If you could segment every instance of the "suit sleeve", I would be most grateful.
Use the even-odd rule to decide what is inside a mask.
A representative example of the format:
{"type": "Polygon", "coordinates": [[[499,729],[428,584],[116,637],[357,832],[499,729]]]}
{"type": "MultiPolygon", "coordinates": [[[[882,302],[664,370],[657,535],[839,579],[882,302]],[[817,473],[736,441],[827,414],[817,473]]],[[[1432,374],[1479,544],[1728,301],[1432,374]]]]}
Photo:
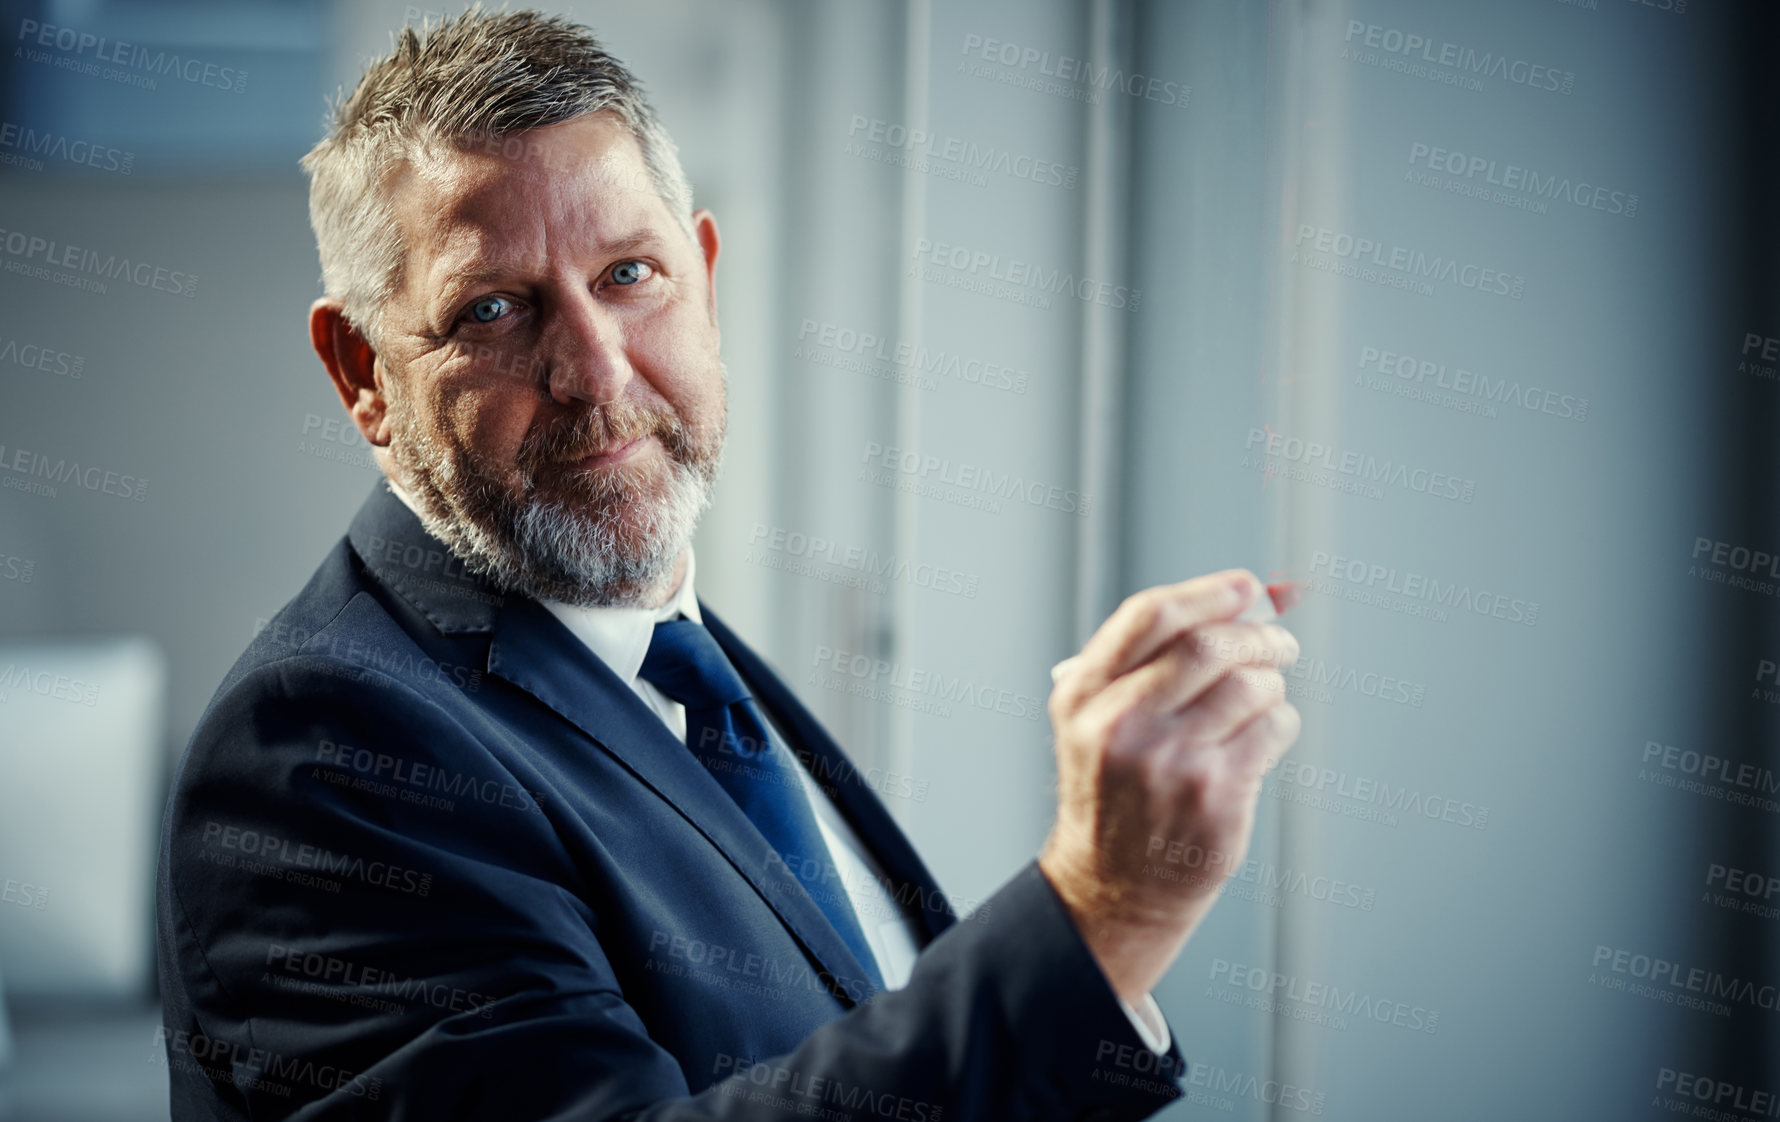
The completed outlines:
{"type": "Polygon", "coordinates": [[[1035,862],[988,900],[981,920],[956,924],[921,954],[909,983],[820,1027],[790,1053],[756,1062],[738,1059],[698,1093],[626,1001],[598,937],[600,918],[548,815],[469,730],[406,685],[385,676],[295,657],[262,668],[231,684],[201,722],[169,802],[163,840],[160,909],[164,1035],[175,1117],[534,1121],[876,1119],[928,1122],[1144,1118],[1179,1095],[1180,1052],[1157,1056],[1146,1049],[1035,862]],[[444,777],[464,796],[446,810],[376,778],[401,768],[444,777]],[[345,751],[370,753],[370,769],[333,768],[345,751]]]}

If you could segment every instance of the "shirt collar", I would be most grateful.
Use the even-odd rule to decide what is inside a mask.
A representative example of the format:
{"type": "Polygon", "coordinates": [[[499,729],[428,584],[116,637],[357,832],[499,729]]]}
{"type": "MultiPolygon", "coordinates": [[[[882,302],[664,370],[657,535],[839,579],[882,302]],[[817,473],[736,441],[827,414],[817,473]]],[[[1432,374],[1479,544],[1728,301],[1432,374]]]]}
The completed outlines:
{"type": "Polygon", "coordinates": [[[685,551],[686,569],[678,589],[668,602],[658,608],[606,607],[580,607],[552,601],[543,601],[543,606],[553,614],[627,685],[634,685],[652,640],[655,624],[683,614],[692,621],[703,624],[694,590],[695,560],[693,549],[689,544],[685,551]]]}
{"type": "MultiPolygon", "coordinates": [[[[660,608],[602,607],[580,607],[554,601],[542,601],[543,605],[628,685],[634,685],[652,639],[655,624],[683,614],[690,620],[703,624],[694,588],[695,558],[693,549],[689,544],[685,551],[686,569],[676,593],[660,608]]],[[[389,489],[411,509],[415,509],[415,502],[394,479],[388,479],[389,489]]]]}

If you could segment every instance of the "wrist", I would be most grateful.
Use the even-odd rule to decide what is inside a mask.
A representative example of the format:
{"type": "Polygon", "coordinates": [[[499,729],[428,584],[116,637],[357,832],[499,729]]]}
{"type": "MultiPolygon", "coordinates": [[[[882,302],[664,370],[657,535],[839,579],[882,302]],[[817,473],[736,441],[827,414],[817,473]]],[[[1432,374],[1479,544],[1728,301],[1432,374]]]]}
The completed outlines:
{"type": "Polygon", "coordinates": [[[1114,993],[1131,1007],[1141,1005],[1177,955],[1207,907],[1193,906],[1185,916],[1144,906],[1134,895],[1074,867],[1049,848],[1038,860],[1039,868],[1057,895],[1114,993]]]}

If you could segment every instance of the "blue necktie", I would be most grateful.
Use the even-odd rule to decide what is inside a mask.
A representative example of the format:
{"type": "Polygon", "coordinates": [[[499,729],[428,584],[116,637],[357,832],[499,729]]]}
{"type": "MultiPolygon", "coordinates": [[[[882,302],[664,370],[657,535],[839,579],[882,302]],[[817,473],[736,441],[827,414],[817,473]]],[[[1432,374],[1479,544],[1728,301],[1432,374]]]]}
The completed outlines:
{"type": "Polygon", "coordinates": [[[657,623],[639,675],[686,709],[687,746],[734,800],[812,897],[851,951],[876,991],[884,989],[882,979],[842,880],[822,836],[790,752],[773,739],[746,686],[710,632],[701,623],[681,618],[657,623]]]}

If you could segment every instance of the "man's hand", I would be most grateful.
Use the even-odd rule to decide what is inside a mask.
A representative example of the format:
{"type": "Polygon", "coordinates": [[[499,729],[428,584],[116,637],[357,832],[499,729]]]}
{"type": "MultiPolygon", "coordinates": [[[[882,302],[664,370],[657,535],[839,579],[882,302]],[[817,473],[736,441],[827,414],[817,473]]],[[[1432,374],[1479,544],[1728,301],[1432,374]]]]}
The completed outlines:
{"type": "Polygon", "coordinates": [[[1059,812],[1039,861],[1118,996],[1134,1005],[1153,988],[1215,900],[1218,887],[1242,862],[1247,851],[1263,776],[1299,735],[1300,715],[1287,700],[1282,669],[1296,660],[1300,647],[1280,625],[1233,622],[1263,588],[1250,572],[1231,570],[1137,593],[1126,599],[1061,672],[1049,701],[1059,767],[1059,812]]]}

